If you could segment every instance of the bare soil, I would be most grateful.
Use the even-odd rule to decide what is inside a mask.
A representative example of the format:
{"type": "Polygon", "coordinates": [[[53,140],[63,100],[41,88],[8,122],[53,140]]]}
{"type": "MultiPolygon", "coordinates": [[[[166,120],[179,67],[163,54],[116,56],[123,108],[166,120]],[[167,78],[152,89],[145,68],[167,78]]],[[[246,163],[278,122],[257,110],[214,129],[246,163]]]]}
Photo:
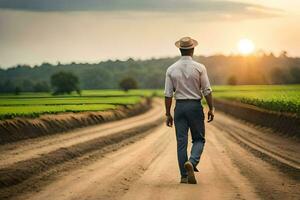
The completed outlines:
{"type": "MultiPolygon", "coordinates": [[[[140,199],[175,200],[194,199],[273,199],[300,199],[300,170],[299,158],[300,147],[299,142],[290,138],[274,134],[269,130],[259,129],[227,115],[217,112],[215,117],[215,121],[206,125],[206,140],[205,149],[199,165],[200,172],[196,173],[198,185],[179,184],[180,179],[176,153],[176,142],[174,128],[169,128],[164,125],[145,131],[145,135],[139,138],[139,134],[127,139],[127,142],[116,146],[112,144],[107,146],[107,150],[101,149],[86,153],[82,156],[71,160],[58,166],[51,167],[44,175],[30,177],[26,187],[20,187],[26,182],[16,185],[14,189],[5,188],[1,191],[6,193],[6,197],[11,199],[50,200],[82,200],[86,199],[90,200],[103,199],[108,200],[121,199],[125,200],[140,199]]],[[[42,157],[62,147],[68,146],[74,143],[81,143],[86,140],[90,141],[96,137],[113,134],[110,130],[118,129],[127,130],[131,127],[143,124],[148,124],[156,118],[163,116],[163,105],[162,101],[157,101],[153,109],[143,115],[80,130],[74,133],[57,135],[61,138],[50,137],[39,141],[40,138],[32,139],[32,145],[26,145],[25,141],[12,145],[1,147],[1,166],[6,168],[17,163],[37,157],[42,157]],[[19,155],[24,151],[24,157],[19,155]],[[43,156],[38,152],[43,152],[43,156]]]]}

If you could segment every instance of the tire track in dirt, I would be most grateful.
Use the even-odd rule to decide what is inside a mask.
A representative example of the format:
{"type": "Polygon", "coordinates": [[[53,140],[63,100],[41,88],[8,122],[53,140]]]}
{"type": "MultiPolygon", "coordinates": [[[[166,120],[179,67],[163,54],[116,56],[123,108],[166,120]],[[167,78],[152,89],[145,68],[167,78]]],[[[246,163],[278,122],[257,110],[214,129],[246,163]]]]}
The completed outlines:
{"type": "Polygon", "coordinates": [[[300,158],[299,151],[300,153],[300,148],[297,142],[294,142],[288,138],[280,137],[277,135],[273,135],[258,131],[254,128],[249,127],[242,125],[238,122],[234,122],[234,118],[226,117],[220,113],[219,116],[222,118],[216,120],[213,125],[221,132],[225,134],[253,154],[258,157],[272,164],[288,175],[297,180],[300,180],[300,158]],[[282,148],[283,143],[288,144],[289,148],[282,148]],[[269,137],[267,140],[262,137],[269,137]]]}
{"type": "MultiPolygon", "coordinates": [[[[216,121],[207,125],[206,137],[207,141],[199,167],[200,172],[195,174],[198,180],[198,185],[193,185],[179,184],[180,177],[178,170],[176,154],[176,143],[174,137],[166,152],[157,159],[141,177],[141,178],[130,186],[127,193],[119,199],[123,200],[140,199],[148,200],[157,199],[182,200],[183,199],[208,199],[217,200],[221,199],[225,200],[238,199],[292,199],[300,199],[300,185],[299,181],[292,178],[278,169],[278,165],[272,165],[246,149],[229,136],[227,131],[222,127],[227,126],[232,119],[224,120],[228,117],[220,113],[216,113],[215,118],[216,121]],[[227,123],[220,127],[216,127],[214,123],[219,121],[227,123]]],[[[230,123],[236,123],[240,125],[240,128],[246,125],[242,123],[233,121],[230,123]]],[[[244,134],[242,129],[237,129],[238,134],[244,134]]],[[[279,138],[270,136],[270,140],[276,140],[279,138]]],[[[291,141],[289,141],[292,147],[295,144],[291,141]]],[[[257,134],[265,134],[256,130],[257,134]]],[[[98,199],[95,195],[93,199],[98,199]]]]}
{"type": "Polygon", "coordinates": [[[158,127],[145,137],[130,145],[128,145],[113,152],[110,152],[100,159],[97,158],[87,165],[81,164],[78,168],[71,170],[67,173],[43,187],[37,191],[33,191],[16,196],[14,199],[47,200],[60,199],[58,200],[69,199],[78,199],[82,200],[101,199],[118,199],[127,192],[131,184],[139,179],[152,163],[163,153],[170,142],[171,135],[168,128],[163,125],[158,127]]]}
{"type": "Polygon", "coordinates": [[[92,140],[67,147],[58,149],[47,154],[41,155],[40,157],[18,162],[5,168],[0,169],[0,189],[18,184],[34,175],[36,175],[45,171],[54,166],[78,157],[96,150],[100,150],[105,147],[109,145],[114,144],[121,142],[121,141],[145,132],[159,125],[163,121],[159,120],[158,121],[139,127],[111,135],[96,138],[92,140]]]}

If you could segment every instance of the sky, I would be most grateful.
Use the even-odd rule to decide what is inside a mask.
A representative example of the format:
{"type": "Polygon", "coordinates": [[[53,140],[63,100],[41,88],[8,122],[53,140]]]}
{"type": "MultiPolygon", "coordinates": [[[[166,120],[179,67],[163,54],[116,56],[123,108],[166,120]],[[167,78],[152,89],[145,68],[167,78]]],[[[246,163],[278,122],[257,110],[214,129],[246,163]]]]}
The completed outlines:
{"type": "Polygon", "coordinates": [[[256,50],[262,50],[278,54],[284,50],[291,56],[300,56],[300,0],[188,0],[184,1],[180,0],[78,0],[0,0],[0,68],[6,68],[21,64],[37,65],[43,62],[57,63],[84,62],[93,63],[110,59],[119,59],[124,60],[130,57],[137,59],[157,58],[178,55],[179,51],[174,45],[175,41],[185,36],[191,36],[199,42],[199,46],[195,50],[195,54],[207,55],[222,54],[228,55],[238,53],[237,42],[243,38],[247,38],[253,41],[256,50]]]}

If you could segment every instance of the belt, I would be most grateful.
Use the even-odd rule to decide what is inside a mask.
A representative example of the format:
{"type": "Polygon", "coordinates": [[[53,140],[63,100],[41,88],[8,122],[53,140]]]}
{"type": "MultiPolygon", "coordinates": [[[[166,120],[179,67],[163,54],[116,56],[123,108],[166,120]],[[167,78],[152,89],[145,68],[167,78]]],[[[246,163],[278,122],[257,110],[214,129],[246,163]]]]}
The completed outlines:
{"type": "Polygon", "coordinates": [[[201,102],[201,99],[177,99],[176,102],[187,102],[192,101],[192,102],[196,101],[197,102],[201,102]]]}

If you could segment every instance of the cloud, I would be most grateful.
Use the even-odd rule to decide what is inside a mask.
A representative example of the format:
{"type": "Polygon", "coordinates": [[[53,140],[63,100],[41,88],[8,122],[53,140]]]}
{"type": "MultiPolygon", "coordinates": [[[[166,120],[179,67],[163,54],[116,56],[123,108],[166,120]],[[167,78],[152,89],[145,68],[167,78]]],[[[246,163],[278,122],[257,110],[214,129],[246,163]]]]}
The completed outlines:
{"type": "Polygon", "coordinates": [[[75,11],[127,11],[142,12],[146,11],[153,12],[159,12],[172,13],[176,12],[193,13],[215,13],[227,15],[238,14],[265,17],[275,16],[279,15],[281,11],[279,10],[254,4],[222,0],[218,1],[210,0],[188,0],[184,1],[180,0],[139,0],[0,0],[0,8],[14,10],[22,10],[44,12],[50,12],[54,11],[58,12],[75,11]]]}

